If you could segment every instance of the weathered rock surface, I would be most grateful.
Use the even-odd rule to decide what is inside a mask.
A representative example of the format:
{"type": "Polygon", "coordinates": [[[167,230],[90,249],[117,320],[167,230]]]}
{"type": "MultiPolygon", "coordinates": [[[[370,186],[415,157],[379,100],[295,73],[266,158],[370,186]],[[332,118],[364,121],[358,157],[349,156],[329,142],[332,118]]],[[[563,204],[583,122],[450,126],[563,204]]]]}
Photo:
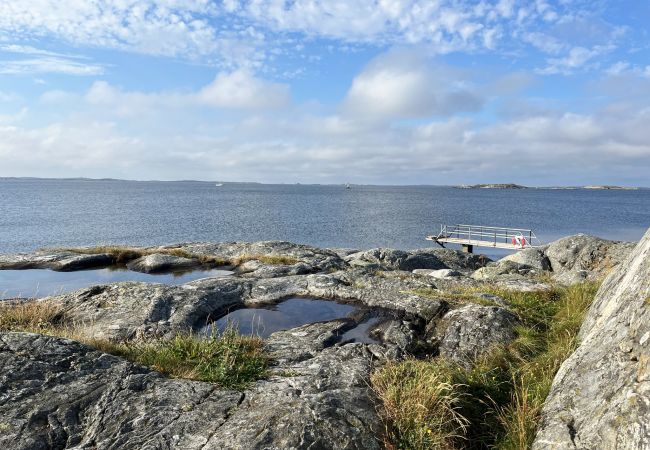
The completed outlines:
{"type": "Polygon", "coordinates": [[[484,256],[466,253],[448,249],[423,249],[411,251],[405,251],[390,249],[378,248],[348,255],[345,261],[354,266],[374,266],[388,269],[410,271],[418,269],[427,269],[436,270],[440,269],[471,270],[484,266],[490,260],[484,256]]]}
{"type": "MultiPolygon", "coordinates": [[[[537,450],[548,449],[650,449],[650,229],[633,251],[606,279],[599,290],[579,334],[580,346],[562,365],[555,378],[544,408],[541,424],[533,448],[537,450]]],[[[586,256],[584,251],[554,252],[550,262],[563,268],[581,266],[586,256]]],[[[595,243],[589,247],[589,261],[594,253],[600,262],[604,243],[595,243]]],[[[626,245],[620,245],[613,255],[624,252],[626,245]]]]}
{"type": "Polygon", "coordinates": [[[191,253],[214,256],[226,260],[233,260],[244,257],[251,257],[257,255],[287,257],[311,266],[314,270],[335,270],[344,267],[345,263],[336,251],[282,241],[262,241],[258,242],[237,242],[215,243],[192,243],[170,246],[165,248],[180,248],[191,253]]]}
{"type": "Polygon", "coordinates": [[[0,270],[21,269],[49,269],[57,271],[71,271],[110,266],[115,262],[113,256],[108,254],[82,254],[70,252],[55,252],[39,251],[41,252],[0,255],[0,270]]]}
{"type": "Polygon", "coordinates": [[[587,280],[600,279],[619,265],[622,260],[630,253],[635,244],[628,242],[609,241],[593,236],[580,234],[563,238],[541,247],[524,249],[500,259],[497,263],[476,270],[471,276],[476,280],[495,281],[504,280],[504,275],[520,274],[525,275],[546,272],[551,274],[554,280],[567,285],[587,280]]]}
{"type": "Polygon", "coordinates": [[[62,305],[66,319],[85,326],[98,337],[119,341],[144,336],[168,335],[181,331],[200,327],[226,314],[229,309],[273,304],[290,297],[312,297],[356,303],[360,306],[379,309],[414,320],[426,322],[435,318],[447,307],[445,301],[423,298],[412,292],[419,288],[432,287],[430,283],[421,282],[412,274],[410,279],[376,277],[363,271],[327,274],[265,278],[207,278],[176,286],[153,283],[127,282],[97,286],[50,298],[48,300],[62,305]]]}
{"type": "Polygon", "coordinates": [[[498,261],[499,265],[501,265],[506,262],[516,263],[521,266],[535,269],[547,271],[551,270],[551,265],[550,261],[546,255],[544,250],[548,247],[544,247],[540,248],[530,248],[524,249],[503,258],[498,261]]]}
{"type": "MultiPolygon", "coordinates": [[[[538,249],[528,249],[494,263],[481,256],[445,249],[401,250],[375,249],[361,252],[350,249],[322,249],[280,241],[217,243],[192,243],[146,248],[147,253],[161,251],[128,263],[133,270],[166,271],[197,264],[201,255],[238,263],[233,277],[201,279],[181,285],[129,282],[96,286],[47,299],[63,306],[63,319],[85,327],[93,336],[121,341],[195,330],[237,308],[269,306],[291,297],[311,297],[353,304],[360,308],[359,316],[308,325],[275,333],[264,342],[273,362],[270,378],[256,382],[243,393],[220,390],[210,384],[181,380],[171,380],[143,368],[66,340],[19,333],[0,333],[0,442],[12,448],[176,448],[191,449],[378,448],[381,429],[369,383],[369,374],[377,360],[396,359],[408,354],[440,355],[466,365],[483,352],[514,339],[518,321],[502,298],[476,292],[475,296],[500,306],[485,306],[469,303],[451,310],[447,294],[481,287],[485,282],[512,290],[537,290],[549,287],[533,275],[546,271],[562,281],[596,277],[617,266],[631,246],[587,236],[573,236],[538,249]],[[342,334],[367,317],[374,317],[371,336],[380,343],[366,344],[342,342],[342,334]],[[164,251],[175,249],[198,259],[169,256],[164,251]],[[19,441],[23,447],[9,445],[19,441]]],[[[594,339],[600,347],[597,357],[588,352],[562,375],[568,377],[570,393],[546,406],[544,428],[550,431],[541,448],[563,448],[565,438],[582,439],[584,449],[613,442],[605,424],[620,423],[627,414],[636,422],[617,435],[619,448],[635,448],[627,443],[641,443],[647,421],[642,405],[649,405],[645,377],[650,318],[645,313],[648,283],[650,269],[647,262],[622,264],[629,288],[610,287],[609,297],[618,299],[613,304],[599,294],[591,324],[596,333],[583,329],[583,339],[594,339]],[[596,399],[605,404],[605,394],[614,400],[613,413],[595,407],[596,399]],[[593,409],[594,425],[587,415],[573,410],[582,402],[593,409]],[[610,386],[596,388],[602,381],[591,373],[605,374],[610,386]],[[644,276],[641,292],[632,293],[632,285],[644,276]],[[574,373],[591,380],[587,387],[574,373]],[[630,329],[621,333],[617,320],[630,329]],[[608,338],[618,346],[612,349],[608,338]]],[[[0,269],[45,267],[63,271],[114,264],[113,256],[39,252],[31,254],[0,256],[0,269]]]]}
{"type": "Polygon", "coordinates": [[[557,280],[568,284],[586,279],[595,279],[603,276],[620,264],[634,248],[635,243],[610,241],[591,236],[581,234],[560,239],[551,243],[545,251],[557,280]]]}
{"type": "Polygon", "coordinates": [[[69,340],[24,333],[1,333],[0,339],[0,421],[2,428],[0,443],[8,449],[90,448],[103,449],[284,449],[289,448],[378,449],[380,427],[371,392],[366,381],[372,367],[372,355],[363,345],[355,344],[325,349],[314,357],[281,368],[292,376],[274,375],[253,385],[244,392],[221,390],[208,383],[166,378],[157,373],[69,340]]]}
{"type": "Polygon", "coordinates": [[[139,272],[148,273],[158,273],[165,272],[180,271],[194,268],[200,266],[199,260],[158,253],[153,254],[147,255],[134,260],[127,263],[128,269],[139,272]]]}
{"type": "Polygon", "coordinates": [[[439,353],[446,358],[468,366],[477,356],[497,345],[505,345],[511,342],[516,336],[514,328],[520,323],[515,315],[503,308],[495,306],[485,306],[473,304],[469,304],[460,308],[452,310],[443,316],[441,320],[435,323],[435,328],[432,332],[432,340],[438,344],[439,353]]]}

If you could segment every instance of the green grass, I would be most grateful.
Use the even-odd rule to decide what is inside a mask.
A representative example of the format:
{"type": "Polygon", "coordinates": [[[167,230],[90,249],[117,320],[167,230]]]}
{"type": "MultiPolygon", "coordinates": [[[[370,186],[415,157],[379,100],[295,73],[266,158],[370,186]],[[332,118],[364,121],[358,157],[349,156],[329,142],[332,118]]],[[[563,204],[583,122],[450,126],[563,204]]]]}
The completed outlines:
{"type": "Polygon", "coordinates": [[[455,448],[462,439],[469,422],[459,412],[461,401],[461,387],[454,384],[452,374],[441,365],[410,359],[400,363],[390,361],[379,371],[374,373],[371,379],[373,386],[382,402],[386,419],[385,444],[387,448],[438,449],[455,448]]]}
{"type": "Polygon", "coordinates": [[[241,389],[251,382],[265,377],[269,360],[263,350],[263,342],[258,336],[241,336],[235,328],[229,327],[207,339],[191,334],[181,334],[169,340],[159,339],[139,340],[130,342],[116,343],[90,335],[84,327],[66,322],[59,306],[47,301],[31,301],[27,302],[0,302],[0,331],[30,332],[61,337],[78,341],[94,347],[103,352],[119,356],[131,361],[144,365],[170,376],[211,382],[228,389],[241,389]]]}
{"type": "Polygon", "coordinates": [[[224,388],[233,389],[243,389],[250,383],[266,375],[268,360],[262,349],[262,340],[254,336],[241,336],[235,328],[228,328],[221,333],[210,338],[202,339],[190,334],[178,335],[170,340],[137,341],[113,346],[111,353],[169,375],[175,377],[199,380],[214,383],[224,388]]]}
{"type": "Polygon", "coordinates": [[[488,291],[504,298],[521,319],[522,325],[517,328],[517,338],[508,346],[494,348],[480,356],[471,368],[464,368],[439,358],[418,361],[411,359],[398,363],[389,363],[372,376],[373,386],[383,403],[388,447],[399,449],[443,448],[520,450],[530,448],[535,435],[543,403],[548,394],[553,379],[562,362],[576,349],[579,327],[598,287],[594,282],[567,287],[554,287],[545,291],[522,293],[493,288],[488,291]],[[432,393],[436,391],[435,376],[446,397],[453,399],[454,409],[427,406],[428,412],[419,411],[414,405],[429,405],[432,393]],[[463,424],[455,427],[452,434],[457,436],[435,445],[423,441],[422,436],[428,434],[446,436],[450,433],[447,425],[438,430],[430,427],[434,424],[463,424]]]}

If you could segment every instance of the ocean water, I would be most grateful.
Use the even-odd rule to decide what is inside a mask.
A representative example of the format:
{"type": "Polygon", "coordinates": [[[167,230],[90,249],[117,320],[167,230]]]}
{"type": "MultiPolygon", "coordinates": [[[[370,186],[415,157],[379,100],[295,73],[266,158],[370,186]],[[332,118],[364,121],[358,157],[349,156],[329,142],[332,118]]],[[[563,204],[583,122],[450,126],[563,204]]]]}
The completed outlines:
{"type": "Polygon", "coordinates": [[[230,276],[233,272],[214,269],[155,274],[142,273],[129,270],[124,267],[107,268],[65,272],[37,269],[15,270],[0,270],[0,300],[20,297],[39,298],[71,292],[81,288],[98,284],[105,284],[126,281],[135,281],[157,283],[163,283],[173,285],[183,284],[201,278],[230,276]]]}
{"type": "Polygon", "coordinates": [[[325,247],[350,247],[363,249],[382,246],[403,249],[424,248],[432,245],[424,236],[437,232],[441,223],[460,223],[533,229],[542,241],[547,242],[570,234],[585,233],[618,240],[638,240],[650,225],[650,190],[618,191],[533,189],[515,190],[460,189],[436,186],[354,186],[350,189],[331,185],[272,185],[227,183],[220,187],[208,182],[137,182],[129,181],[0,179],[0,253],[29,251],[44,247],[107,244],[150,245],[192,241],[285,240],[325,247]]]}

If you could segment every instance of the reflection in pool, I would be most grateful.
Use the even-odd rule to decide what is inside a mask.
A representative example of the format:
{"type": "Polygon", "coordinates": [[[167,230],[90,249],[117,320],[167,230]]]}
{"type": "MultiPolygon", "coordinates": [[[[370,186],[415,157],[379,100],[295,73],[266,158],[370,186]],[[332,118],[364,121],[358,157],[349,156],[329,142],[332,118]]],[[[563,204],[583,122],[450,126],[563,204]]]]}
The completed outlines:
{"type": "Polygon", "coordinates": [[[136,281],[153,282],[169,284],[181,284],[201,278],[227,276],[233,272],[221,270],[198,270],[194,271],[160,274],[149,274],[131,271],[122,267],[93,270],[88,270],[68,272],[58,272],[45,269],[10,270],[0,270],[0,299],[23,297],[34,297],[38,298],[72,291],[93,285],[126,281],[136,281]]]}
{"type": "MultiPolygon", "coordinates": [[[[351,317],[360,310],[353,306],[326,300],[301,298],[291,298],[266,308],[244,308],[233,311],[215,322],[204,327],[203,332],[209,334],[215,331],[220,332],[229,324],[236,326],[241,334],[252,334],[265,338],[274,332],[294,328],[311,323],[328,321],[351,317]]],[[[367,335],[368,329],[379,320],[377,319],[367,319],[342,335],[342,341],[353,342],[376,342],[367,335]]]]}

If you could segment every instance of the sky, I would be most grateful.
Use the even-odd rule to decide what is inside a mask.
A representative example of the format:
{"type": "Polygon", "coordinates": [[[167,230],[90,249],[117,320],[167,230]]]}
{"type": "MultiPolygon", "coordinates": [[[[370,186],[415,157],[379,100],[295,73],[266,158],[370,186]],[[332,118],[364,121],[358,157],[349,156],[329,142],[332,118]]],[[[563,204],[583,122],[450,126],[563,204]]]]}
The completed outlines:
{"type": "Polygon", "coordinates": [[[510,182],[536,186],[606,184],[650,186],[650,0],[487,0],[479,1],[451,0],[0,0],[0,176],[75,177],[174,180],[185,179],[279,183],[443,184],[510,182]]]}

